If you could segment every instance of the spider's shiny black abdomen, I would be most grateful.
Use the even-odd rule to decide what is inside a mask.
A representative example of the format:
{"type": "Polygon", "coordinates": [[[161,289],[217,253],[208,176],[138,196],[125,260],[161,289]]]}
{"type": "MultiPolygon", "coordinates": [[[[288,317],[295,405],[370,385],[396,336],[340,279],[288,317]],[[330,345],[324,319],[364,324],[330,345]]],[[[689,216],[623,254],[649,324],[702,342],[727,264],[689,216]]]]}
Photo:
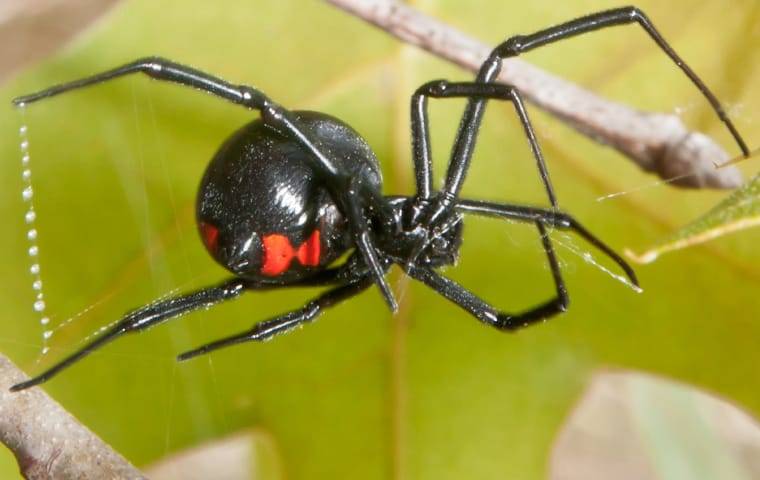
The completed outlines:
{"type": "MultiPolygon", "coordinates": [[[[202,239],[211,255],[224,267],[237,274],[251,279],[281,284],[304,278],[330,264],[351,246],[344,218],[314,168],[308,151],[304,147],[260,120],[256,120],[244,126],[229,137],[211,160],[199,187],[196,215],[202,239]]],[[[347,175],[361,178],[364,184],[380,190],[382,180],[376,157],[364,139],[350,127],[336,118],[322,113],[298,111],[292,114],[347,175]]]]}

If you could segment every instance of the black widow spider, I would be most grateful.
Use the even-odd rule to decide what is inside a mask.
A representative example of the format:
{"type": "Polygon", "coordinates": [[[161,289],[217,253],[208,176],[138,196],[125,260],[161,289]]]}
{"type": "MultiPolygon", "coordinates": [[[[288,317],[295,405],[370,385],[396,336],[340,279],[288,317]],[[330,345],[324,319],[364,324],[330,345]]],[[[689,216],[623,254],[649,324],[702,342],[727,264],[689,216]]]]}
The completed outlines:
{"type": "Polygon", "coordinates": [[[474,82],[431,81],[418,88],[411,98],[412,145],[416,183],[416,196],[382,196],[379,165],[370,147],[353,129],[339,120],[323,113],[287,110],[253,87],[234,85],[203,72],[160,58],[145,58],[102,73],[14,99],[17,106],[140,71],[153,78],[199,89],[260,113],[261,118],[242,127],[223,144],[210,163],[201,182],[197,202],[197,220],[201,237],[212,257],[235,275],[219,285],[149,304],[126,314],[115,326],[40,375],[11,387],[15,392],[40,384],[102,345],[126,333],[141,331],[171,318],[239,296],[245,291],[290,286],[334,286],[301,308],[256,324],[252,329],[180,354],[180,361],[227,346],[253,340],[263,340],[315,319],[322,311],[376,283],[392,311],[398,307],[384,276],[392,264],[399,264],[409,276],[421,281],[483,322],[504,331],[514,331],[567,310],[569,299],[546,227],[573,230],[620,265],[634,285],[638,283],[632,268],[616,253],[567,214],[560,211],[538,143],[519,93],[513,86],[493,84],[505,59],[553,42],[609,26],[637,22],[702,92],[747,157],[749,150],[715,96],[660,35],[643,12],[632,6],[595,13],[528,35],[511,37],[493,50],[480,69],[474,82]],[[518,315],[501,312],[458,284],[436,272],[434,268],[455,263],[461,243],[463,217],[465,213],[536,223],[553,276],[557,296],[518,315]],[[488,99],[512,101],[527,137],[552,208],[490,203],[459,198],[488,99]],[[469,98],[454,144],[442,190],[433,191],[427,103],[429,98],[469,98]],[[342,265],[331,264],[352,247],[356,249],[342,265]]]}

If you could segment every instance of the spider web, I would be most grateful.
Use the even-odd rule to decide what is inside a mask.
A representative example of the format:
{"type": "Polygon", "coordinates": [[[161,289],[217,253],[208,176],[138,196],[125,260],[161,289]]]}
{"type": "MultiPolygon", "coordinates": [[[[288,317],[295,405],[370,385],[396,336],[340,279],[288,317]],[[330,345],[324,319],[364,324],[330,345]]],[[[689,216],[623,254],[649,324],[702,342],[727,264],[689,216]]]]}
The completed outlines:
{"type": "MultiPolygon", "coordinates": [[[[52,161],[49,155],[41,155],[39,159],[34,156],[35,145],[45,140],[30,140],[36,126],[44,126],[44,112],[30,123],[25,106],[20,110],[19,144],[22,167],[22,198],[27,207],[23,215],[27,229],[29,265],[34,301],[32,307],[41,326],[37,368],[48,367],[69,352],[76,351],[120,321],[121,315],[110,313],[125,292],[132,300],[131,308],[169,298],[205,281],[210,282],[212,272],[202,271],[188,258],[187,246],[196,240],[182,223],[183,213],[177,203],[172,176],[172,163],[168,160],[149,89],[142,87],[138,93],[131,83],[133,129],[130,133],[135,149],[124,156],[129,157],[127,163],[111,157],[112,168],[117,172],[125,203],[129,206],[138,237],[138,255],[145,259],[145,267],[139,267],[148,277],[141,279],[135,278],[129,282],[151,282],[159,291],[147,300],[143,294],[135,294],[127,283],[99,289],[87,304],[78,306],[67,302],[48,301],[47,290],[43,291],[42,277],[48,269],[73,268],[65,259],[51,264],[44,260],[61,258],[56,251],[56,238],[45,239],[44,232],[56,230],[45,225],[46,216],[55,214],[49,207],[36,208],[35,197],[41,193],[44,198],[46,185],[50,185],[45,164],[52,161]],[[158,183],[174,219],[167,228],[176,239],[177,248],[167,249],[163,247],[153,211],[156,193],[149,190],[150,169],[147,162],[158,164],[160,175],[158,183]],[[39,242],[49,247],[43,257],[39,242]],[[32,180],[39,172],[43,179],[32,184],[32,180]],[[153,253],[158,244],[160,253],[153,253]],[[105,319],[107,323],[94,327],[105,319]],[[59,342],[55,340],[60,336],[64,339],[59,342]]],[[[187,381],[180,381],[180,372],[173,356],[161,355],[162,362],[170,364],[168,391],[164,397],[166,408],[165,453],[171,450],[173,411],[178,388],[182,387],[187,394],[187,381]]],[[[204,358],[216,395],[216,405],[212,408],[225,429],[228,425],[227,411],[220,407],[216,373],[212,356],[204,358]]],[[[184,328],[172,328],[169,335],[172,350],[176,352],[192,343],[184,328]]],[[[95,362],[98,356],[117,360],[124,355],[109,352],[110,345],[82,361],[95,362]]],[[[138,352],[127,354],[133,360],[139,360],[136,369],[156,355],[138,352]]],[[[91,137],[108,134],[94,126],[86,133],[91,137]]],[[[197,312],[200,331],[205,330],[205,312],[197,312]]],[[[111,238],[115,246],[122,243],[117,230],[111,238]]],[[[210,424],[210,418],[201,414],[198,425],[210,424]]],[[[54,291],[61,286],[54,283],[44,286],[54,291]]],[[[208,406],[197,405],[198,412],[209,411],[208,406]]],[[[95,205],[99,199],[89,198],[95,205]]]]}

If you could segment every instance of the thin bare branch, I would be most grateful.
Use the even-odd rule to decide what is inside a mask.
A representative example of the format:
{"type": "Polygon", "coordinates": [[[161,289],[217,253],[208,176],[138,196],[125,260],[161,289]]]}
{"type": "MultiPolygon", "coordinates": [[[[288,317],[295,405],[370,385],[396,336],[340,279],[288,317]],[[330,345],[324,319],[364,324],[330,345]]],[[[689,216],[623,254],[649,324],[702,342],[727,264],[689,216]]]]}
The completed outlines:
{"type": "Polygon", "coordinates": [[[141,479],[145,476],[84,426],[39,388],[35,388],[15,393],[9,391],[9,387],[28,378],[5,357],[0,354],[0,441],[10,449],[16,457],[22,474],[28,479],[141,479]]]}
{"type": "MultiPolygon", "coordinates": [[[[625,155],[646,171],[653,172],[674,185],[693,188],[735,188],[742,183],[742,175],[735,167],[716,169],[715,165],[728,161],[730,157],[714,140],[702,133],[688,130],[677,116],[669,114],[645,112],[605,99],[570,82],[548,73],[518,58],[512,58],[505,61],[499,81],[515,85],[528,100],[554,115],[597,142],[611,146],[625,155]]],[[[488,56],[492,48],[439,21],[428,16],[396,0],[324,0],[382,29],[400,39],[474,72],[488,56]]]]}
{"type": "Polygon", "coordinates": [[[0,1],[0,82],[5,82],[21,69],[42,59],[65,46],[69,41],[84,31],[111,9],[119,0],[24,0],[22,1],[0,1]]]}

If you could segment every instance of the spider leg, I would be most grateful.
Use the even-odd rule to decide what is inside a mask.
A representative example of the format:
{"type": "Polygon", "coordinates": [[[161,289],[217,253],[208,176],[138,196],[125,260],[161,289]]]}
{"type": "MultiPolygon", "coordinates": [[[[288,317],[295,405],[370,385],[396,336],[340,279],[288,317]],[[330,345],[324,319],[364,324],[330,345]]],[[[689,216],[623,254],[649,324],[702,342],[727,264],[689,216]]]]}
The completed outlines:
{"type": "Polygon", "coordinates": [[[146,57],[94,75],[54,86],[32,94],[18,97],[13,100],[14,105],[21,106],[64,93],[102,83],[135,73],[143,73],[156,80],[172,82],[206,92],[246,108],[260,111],[264,122],[290,135],[313,153],[316,165],[322,172],[334,177],[339,176],[339,170],[335,163],[323,154],[299,127],[288,111],[271,100],[261,91],[250,86],[232,84],[222,79],[190,67],[159,57],[146,57]]]}
{"type": "MultiPolygon", "coordinates": [[[[551,209],[505,204],[499,204],[481,201],[458,199],[456,209],[463,213],[470,213],[485,216],[504,218],[518,221],[535,223],[561,229],[572,230],[606,255],[619,265],[634,285],[639,287],[639,282],[633,269],[623,258],[601,240],[592,234],[571,216],[565,213],[551,209]]],[[[542,232],[542,237],[546,236],[542,232]]]]}
{"type": "Polygon", "coordinates": [[[547,44],[607,27],[638,23],[659,47],[683,72],[709,102],[712,108],[729,131],[745,157],[749,156],[750,152],[745,142],[726,113],[719,100],[699,77],[677,53],[658,31],[645,13],[633,6],[628,6],[599,12],[582,17],[527,35],[520,35],[511,37],[497,47],[483,66],[481,70],[482,81],[490,82],[496,78],[500,70],[496,65],[502,63],[497,59],[515,56],[547,44]]]}
{"type": "MultiPolygon", "coordinates": [[[[520,93],[514,85],[507,85],[488,83],[466,82],[459,82],[453,83],[446,80],[434,80],[419,87],[412,97],[412,144],[417,185],[417,196],[423,198],[430,197],[432,181],[432,163],[430,151],[430,135],[428,127],[427,108],[427,98],[462,98],[507,100],[512,102],[525,132],[545,190],[553,207],[557,208],[557,197],[554,192],[546,165],[534,131],[520,93]]],[[[473,142],[480,124],[478,123],[470,132],[473,142]]]]}
{"type": "Polygon", "coordinates": [[[415,92],[411,98],[411,123],[412,155],[414,164],[414,168],[417,198],[426,201],[431,197],[433,188],[432,179],[432,156],[430,140],[428,112],[428,97],[420,88],[415,92]]]}
{"type": "Polygon", "coordinates": [[[566,310],[567,304],[566,292],[557,284],[558,295],[552,299],[526,311],[516,314],[510,314],[498,310],[456,282],[430,269],[412,266],[407,268],[409,275],[425,284],[446,298],[459,306],[483,322],[500,330],[513,331],[547,319],[566,310]]]}
{"type": "Polygon", "coordinates": [[[372,195],[363,188],[355,188],[354,179],[348,178],[305,132],[288,110],[272,101],[262,92],[250,86],[236,85],[202,71],[158,57],[146,57],[89,77],[57,85],[33,94],[15,98],[12,103],[21,106],[70,91],[102,83],[134,73],[143,73],[158,80],[171,82],[201,90],[244,107],[260,111],[262,121],[297,141],[311,153],[314,164],[328,188],[343,209],[352,226],[355,243],[369,266],[386,302],[393,311],[397,311],[397,305],[386,279],[361,208],[355,208],[364,199],[372,197],[374,208],[385,209],[382,198],[372,195]]]}
{"type": "Polygon", "coordinates": [[[350,180],[349,186],[345,189],[346,195],[343,199],[342,211],[346,213],[350,226],[355,245],[360,252],[364,261],[369,268],[374,281],[380,289],[386,303],[393,313],[398,310],[398,305],[384,275],[389,265],[383,263],[379,257],[371,239],[370,227],[362,212],[363,203],[378,206],[387,206],[385,199],[367,195],[362,198],[362,190],[360,185],[355,185],[356,178],[350,180]]]}
{"type": "Polygon", "coordinates": [[[192,350],[185,352],[177,357],[180,362],[215,350],[250,341],[262,341],[270,339],[274,336],[291,330],[315,319],[326,309],[335,305],[341,301],[354,296],[366,289],[372,284],[372,277],[364,276],[354,281],[327,291],[298,309],[258,323],[251,329],[241,333],[217,340],[192,350]]]}
{"type": "MultiPolygon", "coordinates": [[[[440,98],[459,98],[463,97],[472,98],[506,100],[512,102],[528,140],[533,155],[536,161],[540,177],[552,206],[557,208],[557,202],[546,165],[533,128],[521,96],[517,88],[511,85],[495,84],[491,83],[463,82],[452,83],[445,80],[434,80],[419,87],[413,97],[413,104],[418,96],[423,99],[427,97],[440,98]]],[[[426,114],[424,116],[414,120],[413,123],[426,123],[426,114]]],[[[422,158],[429,162],[429,153],[423,154],[422,158]]],[[[420,142],[419,150],[424,150],[425,142],[420,142]]]]}
{"type": "Polygon", "coordinates": [[[57,374],[97,349],[125,334],[135,332],[142,331],[165,321],[198,309],[207,307],[239,296],[247,286],[245,280],[233,279],[214,287],[202,289],[191,293],[155,302],[127,313],[117,324],[79,350],[73,353],[41,374],[26,381],[12,386],[10,391],[19,391],[45,382],[57,374]]]}
{"type": "MultiPolygon", "coordinates": [[[[426,191],[429,197],[431,163],[426,108],[426,98],[455,98],[459,97],[506,100],[512,102],[525,132],[543,184],[552,208],[558,209],[558,203],[540,147],[520,94],[515,86],[489,83],[463,82],[453,83],[443,80],[435,80],[420,86],[412,97],[412,112],[413,149],[415,158],[415,171],[417,180],[418,198],[422,198],[426,191]]],[[[434,229],[431,234],[421,240],[415,247],[410,257],[412,262],[438,234],[434,229]]],[[[428,217],[428,221],[435,222],[436,216],[441,214],[451,206],[444,203],[428,217]]],[[[471,133],[476,136],[478,128],[474,128],[471,133]]]]}
{"type": "MultiPolygon", "coordinates": [[[[673,49],[656,29],[646,15],[636,7],[624,7],[600,12],[573,20],[527,35],[513,36],[495,48],[480,68],[475,81],[484,84],[492,83],[501,72],[503,58],[512,57],[550,43],[607,27],[634,23],[638,23],[655,42],[686,75],[708,101],[720,119],[728,129],[745,157],[750,155],[749,149],[717,98],[696,74],[673,49]]],[[[424,225],[433,225],[449,212],[462,187],[474,149],[478,132],[488,98],[484,96],[478,96],[469,100],[462,117],[457,135],[451,153],[443,190],[434,203],[428,210],[423,221],[424,225]]],[[[415,153],[426,152],[424,136],[417,135],[417,149],[415,153]]],[[[423,102],[419,99],[415,105],[413,101],[413,115],[420,111],[423,102]]],[[[413,132],[420,133],[425,124],[421,121],[417,127],[413,127],[413,132]]],[[[415,161],[415,165],[424,164],[424,155],[415,161]]],[[[420,168],[420,177],[424,178],[426,169],[420,168]]]]}

